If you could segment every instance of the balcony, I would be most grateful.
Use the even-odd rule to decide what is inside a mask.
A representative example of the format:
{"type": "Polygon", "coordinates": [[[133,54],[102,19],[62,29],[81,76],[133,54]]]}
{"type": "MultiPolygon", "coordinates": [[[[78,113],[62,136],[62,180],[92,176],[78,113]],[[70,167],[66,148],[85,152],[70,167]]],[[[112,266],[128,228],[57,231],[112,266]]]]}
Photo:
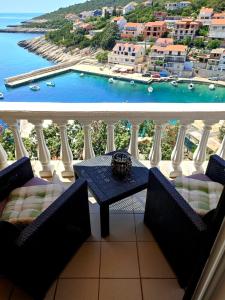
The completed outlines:
{"type": "Polygon", "coordinates": [[[167,62],[182,63],[186,62],[185,61],[185,57],[170,56],[166,56],[164,61],[167,62]]]}
{"type": "MultiPolygon", "coordinates": [[[[138,134],[140,124],[146,120],[154,120],[155,130],[152,147],[149,156],[149,160],[142,161],[147,167],[158,165],[167,176],[175,177],[182,174],[189,174],[203,171],[205,165],[207,145],[211,147],[216,134],[212,126],[224,118],[225,109],[223,104],[210,104],[206,105],[198,104],[129,104],[125,103],[117,104],[97,103],[87,105],[83,104],[49,103],[1,103],[0,119],[4,120],[12,131],[14,138],[17,159],[28,154],[23,142],[18,124],[19,120],[27,120],[34,125],[37,137],[38,147],[38,160],[32,162],[36,174],[45,177],[54,182],[63,181],[67,187],[73,180],[73,172],[72,165],[78,161],[74,161],[68,138],[67,129],[67,121],[76,120],[82,124],[84,136],[84,145],[83,158],[87,159],[94,156],[91,133],[91,123],[95,120],[104,120],[107,125],[107,147],[106,152],[115,150],[115,123],[120,120],[129,120],[131,125],[131,133],[129,151],[135,158],[140,158],[141,154],[138,150],[138,134]],[[43,132],[43,120],[50,120],[58,125],[61,139],[61,161],[51,160],[43,132]],[[169,161],[161,161],[161,142],[164,126],[171,119],[179,120],[179,128],[175,145],[169,161]],[[193,131],[192,123],[196,120],[204,120],[196,137],[199,142],[193,156],[193,160],[183,160],[185,137],[193,131]]],[[[176,279],[148,229],[143,225],[143,217],[145,197],[145,190],[112,206],[110,210],[111,234],[107,239],[101,239],[98,212],[98,205],[90,194],[90,207],[92,231],[92,236],[79,250],[49,291],[46,300],[95,299],[123,299],[127,298],[136,300],[147,299],[169,299],[178,300],[182,298],[184,292],[178,285],[176,279]]],[[[0,299],[20,300],[29,298],[20,290],[12,286],[10,282],[2,279],[0,283],[0,299]]],[[[0,164],[2,169],[11,163],[7,157],[7,150],[0,145],[0,164]]],[[[217,152],[221,157],[225,158],[225,140],[220,144],[214,145],[217,152]]]]}

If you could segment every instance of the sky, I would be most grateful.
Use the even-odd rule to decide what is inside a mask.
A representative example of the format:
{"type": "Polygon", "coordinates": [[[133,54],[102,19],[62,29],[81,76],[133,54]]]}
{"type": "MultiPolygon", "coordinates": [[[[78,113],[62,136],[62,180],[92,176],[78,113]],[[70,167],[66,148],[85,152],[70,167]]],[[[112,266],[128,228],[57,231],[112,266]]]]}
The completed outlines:
{"type": "Polygon", "coordinates": [[[65,7],[76,3],[84,2],[84,0],[0,0],[0,13],[4,13],[8,12],[15,13],[13,12],[19,13],[34,12],[38,12],[42,13],[43,12],[49,12],[57,9],[61,7],[65,7]]]}

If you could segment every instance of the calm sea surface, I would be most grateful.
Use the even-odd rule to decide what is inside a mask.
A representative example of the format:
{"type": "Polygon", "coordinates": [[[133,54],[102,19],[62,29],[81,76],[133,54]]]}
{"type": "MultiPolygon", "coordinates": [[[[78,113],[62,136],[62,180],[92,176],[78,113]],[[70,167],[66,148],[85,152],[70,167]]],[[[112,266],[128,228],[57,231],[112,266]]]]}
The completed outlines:
{"type": "MultiPolygon", "coordinates": [[[[140,102],[144,103],[151,102],[220,102],[225,102],[225,89],[220,87],[214,91],[210,91],[207,86],[201,85],[195,85],[195,91],[190,91],[187,84],[181,84],[177,87],[174,87],[169,84],[163,83],[152,85],[154,89],[153,93],[149,93],[146,85],[140,84],[136,84],[133,86],[128,82],[118,80],[113,84],[109,84],[107,78],[97,76],[87,75],[81,78],[78,73],[72,72],[52,78],[51,80],[57,85],[53,88],[46,86],[46,80],[40,81],[38,83],[41,89],[37,92],[32,92],[27,84],[23,86],[13,89],[7,89],[4,85],[4,78],[21,73],[30,71],[34,69],[51,65],[52,63],[22,48],[17,45],[18,41],[32,38],[39,35],[35,34],[0,33],[0,91],[4,93],[5,97],[4,101],[51,102],[140,102]]],[[[22,21],[30,19],[38,14],[0,14],[0,27],[3,28],[10,24],[18,24],[22,21]]]]}

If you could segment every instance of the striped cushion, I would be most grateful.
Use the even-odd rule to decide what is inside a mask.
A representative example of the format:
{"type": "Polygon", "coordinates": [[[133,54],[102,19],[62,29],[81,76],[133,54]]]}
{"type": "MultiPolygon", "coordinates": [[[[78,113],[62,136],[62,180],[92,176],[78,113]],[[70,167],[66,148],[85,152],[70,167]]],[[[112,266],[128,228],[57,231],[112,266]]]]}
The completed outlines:
{"type": "Polygon", "coordinates": [[[196,212],[201,215],[205,215],[208,212],[216,207],[220,198],[222,192],[224,187],[222,184],[216,182],[210,181],[203,181],[181,176],[183,177],[178,177],[174,180],[175,188],[196,212]]]}
{"type": "Polygon", "coordinates": [[[36,218],[56,200],[64,191],[63,185],[53,184],[47,184],[49,185],[35,186],[31,186],[18,188],[12,191],[8,197],[8,201],[2,213],[1,220],[7,221],[14,224],[28,224],[32,222],[36,218]]]}

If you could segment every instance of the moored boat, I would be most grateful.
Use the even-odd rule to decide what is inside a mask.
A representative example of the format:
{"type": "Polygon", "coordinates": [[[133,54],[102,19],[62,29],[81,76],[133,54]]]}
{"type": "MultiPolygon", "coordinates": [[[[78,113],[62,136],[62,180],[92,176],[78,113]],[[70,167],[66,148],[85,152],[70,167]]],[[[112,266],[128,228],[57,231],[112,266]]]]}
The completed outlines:
{"type": "Polygon", "coordinates": [[[51,81],[48,81],[47,83],[46,81],[46,85],[50,87],[55,87],[55,82],[51,81]]]}
{"type": "Polygon", "coordinates": [[[215,90],[215,85],[214,84],[210,84],[209,87],[210,90],[215,90]]]}
{"type": "Polygon", "coordinates": [[[178,85],[177,81],[173,80],[171,83],[171,85],[172,85],[176,87],[178,85]]]}
{"type": "Polygon", "coordinates": [[[29,88],[33,91],[39,91],[40,90],[40,86],[36,85],[30,85],[29,88]]]}
{"type": "Polygon", "coordinates": [[[83,77],[84,75],[84,73],[80,73],[80,77],[83,77]]]}
{"type": "Polygon", "coordinates": [[[149,94],[150,93],[153,92],[153,87],[149,86],[148,89],[149,94]]]}
{"type": "Polygon", "coordinates": [[[190,90],[193,90],[195,87],[193,83],[190,83],[188,86],[189,91],[190,90]]]}
{"type": "Polygon", "coordinates": [[[4,95],[1,91],[0,94],[0,99],[4,99],[4,95]]]}
{"type": "Polygon", "coordinates": [[[114,83],[114,79],[113,78],[109,78],[108,82],[110,83],[114,83]]]}
{"type": "Polygon", "coordinates": [[[135,83],[132,79],[130,82],[131,85],[134,85],[135,83]]]}

